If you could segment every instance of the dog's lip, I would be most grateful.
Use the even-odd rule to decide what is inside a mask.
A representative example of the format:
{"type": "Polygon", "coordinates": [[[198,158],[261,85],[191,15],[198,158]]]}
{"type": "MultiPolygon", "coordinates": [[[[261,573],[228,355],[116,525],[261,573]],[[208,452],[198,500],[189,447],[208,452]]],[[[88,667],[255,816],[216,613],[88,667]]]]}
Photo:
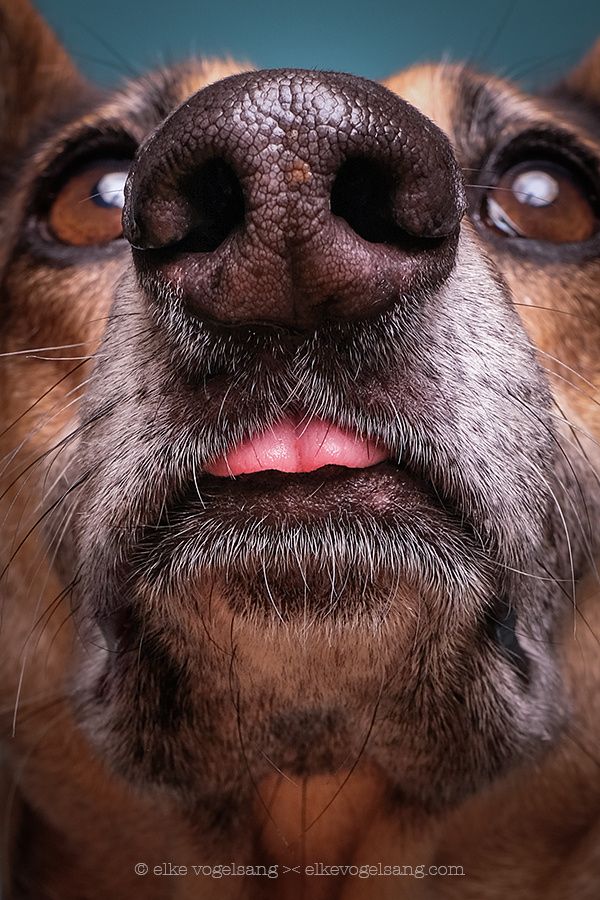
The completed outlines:
{"type": "Polygon", "coordinates": [[[333,516],[350,520],[390,521],[413,516],[438,519],[439,514],[459,519],[453,503],[434,486],[427,476],[386,455],[385,459],[364,467],[351,467],[329,464],[309,472],[288,472],[269,469],[227,477],[205,474],[189,483],[187,487],[165,510],[158,534],[168,525],[188,531],[196,520],[200,523],[208,518],[230,526],[236,523],[241,526],[258,521],[268,527],[309,527],[333,516]]]}
{"type": "Polygon", "coordinates": [[[292,523],[309,525],[331,515],[350,513],[352,518],[395,518],[402,508],[413,509],[422,506],[424,517],[430,512],[464,520],[464,516],[458,512],[455,500],[427,467],[413,461],[397,447],[386,446],[381,437],[351,427],[342,421],[318,416],[294,406],[284,416],[245,429],[221,454],[204,460],[196,472],[171,499],[168,521],[175,510],[204,518],[208,515],[224,522],[260,520],[280,526],[292,523]]]}
{"type": "Polygon", "coordinates": [[[380,444],[327,420],[312,418],[308,420],[289,416],[278,421],[265,430],[243,439],[225,453],[209,462],[203,467],[206,474],[219,477],[232,477],[272,470],[292,474],[307,473],[332,465],[352,469],[368,468],[389,459],[390,453],[380,444]]]}
{"type": "Polygon", "coordinates": [[[395,578],[404,565],[414,578],[418,568],[427,583],[429,576],[424,560],[431,560],[439,544],[440,559],[446,559],[449,543],[462,547],[460,535],[464,535],[466,550],[474,546],[470,524],[426,476],[390,459],[360,470],[332,465],[307,473],[291,473],[269,470],[228,478],[204,474],[183,483],[163,505],[159,520],[136,532],[123,562],[126,578],[143,571],[144,588],[190,591],[208,574],[221,573],[226,579],[280,563],[295,578],[299,571],[314,572],[329,564],[322,561],[336,559],[369,576],[379,569],[386,570],[396,559],[395,578]],[[420,561],[414,555],[417,545],[426,550],[420,561]],[[403,548],[395,558],[391,546],[403,548]]]}

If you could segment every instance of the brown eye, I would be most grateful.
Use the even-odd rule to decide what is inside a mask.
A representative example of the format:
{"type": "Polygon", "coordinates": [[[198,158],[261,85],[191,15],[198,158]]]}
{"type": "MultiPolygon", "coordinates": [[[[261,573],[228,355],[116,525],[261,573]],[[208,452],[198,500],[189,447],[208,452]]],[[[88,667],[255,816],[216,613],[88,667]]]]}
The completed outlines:
{"type": "Polygon", "coordinates": [[[561,165],[545,161],[527,161],[509,168],[502,176],[494,187],[489,189],[484,202],[482,217],[485,223],[506,235],[554,243],[568,243],[584,241],[594,236],[600,226],[592,201],[592,192],[577,175],[561,165]]]}
{"type": "Polygon", "coordinates": [[[78,246],[87,246],[105,244],[122,237],[122,211],[124,203],[123,191],[131,160],[97,160],[77,170],[65,181],[59,190],[48,212],[48,226],[54,237],[66,244],[78,246]]]}

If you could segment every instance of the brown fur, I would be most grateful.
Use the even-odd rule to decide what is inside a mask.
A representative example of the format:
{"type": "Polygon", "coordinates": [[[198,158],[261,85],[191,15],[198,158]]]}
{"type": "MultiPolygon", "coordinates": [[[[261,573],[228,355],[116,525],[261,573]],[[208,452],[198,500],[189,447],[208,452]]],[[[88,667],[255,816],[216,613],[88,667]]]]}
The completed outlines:
{"type": "MultiPolygon", "coordinates": [[[[70,612],[71,592],[62,593],[68,582],[37,523],[44,489],[65,463],[54,447],[73,426],[92,366],[88,358],[101,342],[116,283],[124,271],[121,258],[97,257],[78,270],[36,255],[18,240],[27,225],[31,188],[67,138],[100,119],[123,119],[150,87],[165,95],[166,112],[209,83],[246,68],[233,62],[193,62],[109,97],[98,111],[95,92],[84,84],[53,37],[26,2],[0,0],[0,164],[3,248],[8,252],[2,279],[2,354],[0,453],[2,460],[2,623],[0,637],[0,727],[5,861],[1,864],[8,898],[99,900],[106,898],[300,898],[429,898],[592,900],[600,891],[600,678],[598,581],[590,571],[577,588],[577,613],[563,615],[556,637],[560,672],[570,704],[568,725],[545,753],[522,764],[447,811],[434,813],[394,806],[384,774],[367,763],[329,775],[265,777],[242,814],[246,841],[230,846],[184,813],[167,790],[140,791],[109,770],[76,720],[69,699],[69,677],[80,640],[70,612]],[[280,880],[136,876],[134,863],[189,865],[237,859],[293,865],[319,860],[334,864],[461,865],[464,877],[369,879],[314,878],[303,884],[294,874],[280,880]],[[75,349],[22,353],[25,349],[70,346],[75,349]]],[[[600,418],[598,401],[600,326],[600,258],[532,262],[491,243],[486,251],[506,283],[570,426],[562,425],[566,438],[580,445],[597,467],[600,418]]],[[[565,129],[600,161],[600,134],[594,105],[600,96],[600,47],[565,82],[582,113],[575,116],[561,99],[537,98],[497,79],[484,79],[487,91],[500,99],[507,130],[548,122],[565,129]]],[[[463,80],[481,78],[458,67],[415,67],[388,80],[388,86],[414,104],[449,134],[460,155],[473,152],[460,128],[463,80]]],[[[301,666],[287,658],[285,635],[245,635],[241,629],[240,669],[282,682],[292,699],[302,683],[301,666]]],[[[208,619],[215,641],[227,644],[234,619],[218,597],[208,619]]],[[[368,633],[356,638],[357,669],[385,664],[372,658],[368,633]]],[[[336,640],[322,636],[322,665],[336,668],[336,640]]],[[[135,138],[143,139],[145,130],[131,117],[135,138]]]]}

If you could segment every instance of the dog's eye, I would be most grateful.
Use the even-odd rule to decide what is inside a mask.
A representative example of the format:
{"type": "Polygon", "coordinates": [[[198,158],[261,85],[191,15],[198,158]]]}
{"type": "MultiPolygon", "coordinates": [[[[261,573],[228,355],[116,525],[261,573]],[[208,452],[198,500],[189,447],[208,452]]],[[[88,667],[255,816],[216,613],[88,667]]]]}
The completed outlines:
{"type": "Polygon", "coordinates": [[[527,161],[512,166],[500,177],[495,186],[488,188],[482,211],[482,220],[490,227],[508,236],[555,243],[565,243],[585,241],[594,236],[600,226],[590,195],[583,180],[575,173],[556,163],[545,161],[527,161]]]}
{"type": "Polygon", "coordinates": [[[124,187],[130,165],[130,160],[114,160],[96,160],[75,170],[59,189],[47,213],[47,224],[52,235],[63,243],[76,246],[86,246],[106,244],[122,236],[122,211],[124,203],[124,187]]]}

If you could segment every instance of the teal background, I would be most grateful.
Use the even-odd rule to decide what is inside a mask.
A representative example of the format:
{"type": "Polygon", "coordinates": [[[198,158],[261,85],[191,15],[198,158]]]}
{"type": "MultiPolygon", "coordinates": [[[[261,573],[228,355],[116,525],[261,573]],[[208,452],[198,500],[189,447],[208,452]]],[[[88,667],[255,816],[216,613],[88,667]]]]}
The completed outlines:
{"type": "Polygon", "coordinates": [[[452,3],[439,0],[300,0],[292,3],[274,0],[249,0],[245,3],[218,0],[37,0],[37,5],[58,32],[83,69],[99,81],[112,82],[133,69],[138,70],[193,54],[228,54],[264,67],[288,66],[344,70],[374,78],[382,77],[412,62],[442,58],[473,61],[481,67],[537,84],[549,81],[574,62],[600,32],[600,0],[456,0],[452,3]]]}

